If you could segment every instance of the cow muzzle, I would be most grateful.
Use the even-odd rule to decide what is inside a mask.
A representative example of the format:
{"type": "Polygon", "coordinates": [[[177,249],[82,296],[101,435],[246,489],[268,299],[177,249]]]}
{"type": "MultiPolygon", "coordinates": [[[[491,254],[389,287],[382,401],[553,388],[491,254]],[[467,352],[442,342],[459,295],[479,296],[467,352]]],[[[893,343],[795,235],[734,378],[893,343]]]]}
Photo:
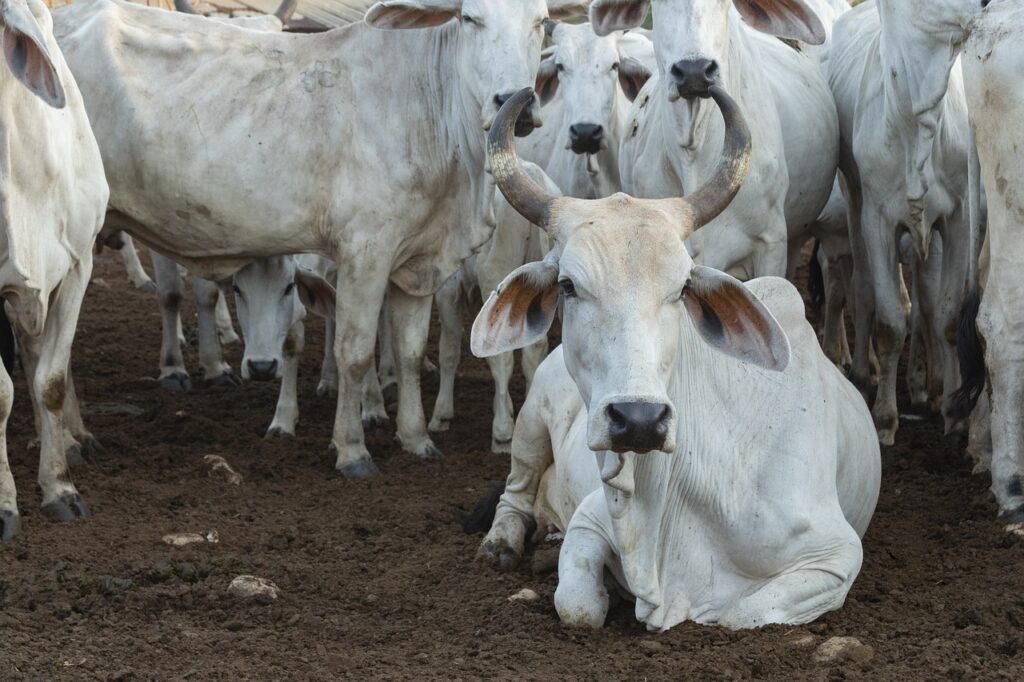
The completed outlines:
{"type": "Polygon", "coordinates": [[[609,404],[605,409],[609,425],[609,438],[613,452],[635,452],[640,454],[664,449],[672,420],[672,410],[669,405],[661,403],[625,402],[609,404]]]}
{"type": "Polygon", "coordinates": [[[710,88],[718,83],[720,75],[720,69],[717,61],[700,58],[698,59],[684,59],[673,64],[670,70],[670,76],[679,96],[688,99],[710,97],[710,88]]]}
{"type": "Polygon", "coordinates": [[[569,130],[570,148],[575,154],[595,154],[601,151],[605,147],[604,127],[598,124],[577,123],[570,126],[569,130]]]}
{"type": "Polygon", "coordinates": [[[250,360],[246,361],[245,367],[248,371],[248,377],[250,380],[263,382],[267,381],[271,381],[277,378],[279,363],[276,359],[268,360],[250,360]]]}
{"type": "MultiPolygon", "coordinates": [[[[514,133],[516,137],[527,137],[535,128],[540,127],[540,120],[537,114],[537,101],[535,96],[521,112],[516,121],[514,129],[514,133]]],[[[493,96],[497,111],[516,93],[511,92],[493,96]]]]}

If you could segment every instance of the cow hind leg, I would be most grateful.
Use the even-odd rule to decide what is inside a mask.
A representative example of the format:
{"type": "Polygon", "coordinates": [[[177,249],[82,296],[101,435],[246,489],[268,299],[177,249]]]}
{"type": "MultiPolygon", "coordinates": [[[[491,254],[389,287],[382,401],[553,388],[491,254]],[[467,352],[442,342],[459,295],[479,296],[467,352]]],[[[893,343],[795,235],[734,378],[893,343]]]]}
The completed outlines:
{"type": "Polygon", "coordinates": [[[495,393],[493,399],[492,440],[491,448],[493,453],[510,453],[514,426],[513,405],[509,390],[509,386],[514,368],[514,352],[507,352],[487,359],[495,386],[495,393]]]}
{"type": "Polygon", "coordinates": [[[321,378],[316,391],[317,396],[321,397],[331,395],[336,395],[338,390],[338,368],[334,354],[334,343],[336,328],[333,320],[327,319],[325,323],[325,334],[324,355],[321,370],[321,378]]]}
{"type": "Polygon", "coordinates": [[[267,438],[280,437],[294,437],[296,425],[299,417],[299,410],[297,400],[297,379],[299,359],[304,347],[304,323],[300,320],[290,329],[283,348],[283,361],[281,386],[273,420],[266,434],[267,438]]]}
{"type": "Polygon", "coordinates": [[[120,246],[118,251],[123,261],[129,281],[137,288],[146,293],[156,293],[157,286],[145,271],[142,265],[132,239],[127,233],[122,232],[119,236],[120,246]]]}
{"type": "Polygon", "coordinates": [[[435,297],[438,308],[441,326],[439,345],[439,388],[428,430],[435,433],[447,431],[454,417],[454,385],[461,354],[461,344],[463,332],[462,319],[463,313],[462,276],[460,272],[449,279],[435,297]]]}
{"type": "Polygon", "coordinates": [[[364,428],[372,428],[386,425],[389,421],[382,389],[377,371],[376,360],[371,355],[371,366],[364,378],[362,388],[362,400],[361,417],[364,428]]]}
{"type": "Polygon", "coordinates": [[[222,289],[218,296],[215,311],[216,325],[219,342],[223,345],[227,345],[238,343],[240,338],[234,328],[226,297],[222,289]]]}
{"type": "Polygon", "coordinates": [[[170,391],[181,392],[190,391],[192,386],[190,377],[185,367],[181,347],[182,343],[181,324],[179,314],[184,293],[183,282],[176,263],[158,253],[151,251],[151,258],[153,265],[161,311],[162,336],[161,340],[159,381],[162,387],[170,391]]]}
{"type": "Polygon", "coordinates": [[[13,383],[5,367],[0,364],[0,541],[9,541],[17,534],[20,524],[20,518],[18,513],[15,484],[8,460],[7,453],[7,425],[13,403],[14,394],[13,383]]]}
{"type": "Polygon", "coordinates": [[[439,459],[443,457],[428,435],[422,402],[420,379],[429,328],[433,296],[411,296],[396,286],[392,286],[389,293],[392,337],[395,353],[398,383],[397,437],[403,449],[424,460],[439,459]]]}
{"type": "Polygon", "coordinates": [[[562,622],[566,625],[599,628],[603,626],[609,609],[609,596],[604,584],[604,569],[611,556],[611,550],[606,541],[590,529],[571,526],[565,537],[559,556],[558,584],[554,597],[555,608],[562,622]]]}
{"type": "Polygon", "coordinates": [[[192,282],[197,306],[199,359],[204,373],[204,379],[209,383],[220,386],[236,387],[241,384],[241,379],[234,374],[229,364],[224,361],[219,337],[216,310],[218,300],[222,298],[220,289],[216,283],[194,276],[192,282]]]}

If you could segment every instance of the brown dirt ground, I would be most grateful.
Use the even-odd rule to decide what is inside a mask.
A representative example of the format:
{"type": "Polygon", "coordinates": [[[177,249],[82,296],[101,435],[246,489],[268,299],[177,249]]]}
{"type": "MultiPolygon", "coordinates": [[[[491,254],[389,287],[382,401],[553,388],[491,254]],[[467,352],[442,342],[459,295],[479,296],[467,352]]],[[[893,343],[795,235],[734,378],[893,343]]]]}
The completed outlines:
{"type": "MultiPolygon", "coordinates": [[[[501,575],[473,561],[478,538],[462,534],[455,511],[472,506],[507,469],[507,458],[489,453],[490,378],[482,362],[466,359],[458,384],[458,418],[451,432],[435,439],[448,458],[442,463],[422,463],[396,449],[391,428],[376,429],[367,439],[383,474],[372,482],[349,482],[334,474],[328,452],[334,401],[315,398],[322,340],[319,323],[311,323],[300,375],[302,420],[296,440],[263,440],[276,401],[277,385],[247,385],[237,390],[199,386],[189,395],[170,395],[155,384],[160,324],[154,298],[130,289],[119,263],[107,251],[99,260],[78,333],[73,366],[81,395],[95,408],[114,402],[137,405],[142,415],[94,414],[86,420],[107,451],[73,477],[95,514],[90,520],[60,526],[40,514],[35,453],[28,452],[32,418],[21,376],[8,437],[24,522],[21,536],[0,548],[0,679],[276,679],[389,678],[664,679],[697,678],[1022,679],[1024,669],[1024,544],[997,524],[985,477],[972,477],[960,443],[943,438],[936,419],[904,423],[897,447],[885,450],[883,488],[875,519],[865,539],[865,564],[844,608],[806,627],[771,627],[745,633],[684,624],[663,635],[651,635],[635,622],[629,603],[614,608],[605,628],[595,633],[561,627],[551,602],[556,577],[532,574],[529,559],[517,573],[501,575]],[[808,634],[817,642],[834,635],[855,636],[875,649],[869,663],[819,667],[795,640],[808,634]],[[283,591],[278,602],[266,606],[241,604],[225,594],[229,581],[244,572],[272,579],[283,591]],[[218,530],[220,544],[172,549],[160,542],[166,532],[218,530]],[[208,475],[202,456],[222,454],[245,478],[238,488],[208,475]],[[506,598],[526,586],[542,596],[532,604],[510,603],[506,598]]],[[[431,407],[437,381],[425,380],[426,407],[431,407]]],[[[230,348],[229,358],[237,368],[240,349],[230,348]]],[[[195,348],[186,357],[195,368],[195,348]]]]}

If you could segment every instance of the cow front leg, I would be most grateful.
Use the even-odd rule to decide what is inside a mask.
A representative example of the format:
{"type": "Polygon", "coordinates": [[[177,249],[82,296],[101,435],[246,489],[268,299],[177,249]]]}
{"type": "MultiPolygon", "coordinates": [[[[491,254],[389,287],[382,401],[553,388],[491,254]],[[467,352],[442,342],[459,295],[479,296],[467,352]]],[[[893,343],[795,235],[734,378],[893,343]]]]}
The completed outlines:
{"type": "Polygon", "coordinates": [[[338,368],[334,353],[334,348],[336,329],[334,320],[325,319],[325,331],[324,354],[321,370],[321,377],[316,392],[318,398],[330,395],[336,395],[338,390],[338,368]]]}
{"type": "Polygon", "coordinates": [[[183,281],[177,263],[151,250],[150,254],[153,266],[161,312],[161,341],[159,382],[163,388],[177,392],[186,392],[192,390],[191,380],[185,367],[181,347],[182,341],[179,315],[184,291],[183,281]]]}
{"type": "Polygon", "coordinates": [[[215,308],[215,314],[217,333],[220,344],[227,345],[238,343],[240,338],[234,328],[229,308],[228,309],[227,298],[223,289],[221,289],[217,298],[217,302],[215,308]]]}
{"type": "Polygon", "coordinates": [[[570,526],[566,534],[559,556],[558,583],[554,597],[554,604],[560,619],[565,625],[581,627],[599,628],[603,626],[607,616],[609,605],[609,597],[604,582],[604,569],[613,554],[606,540],[589,528],[570,526]]]}
{"type": "Polygon", "coordinates": [[[14,394],[13,383],[4,366],[0,362],[0,541],[7,541],[12,539],[18,532],[20,525],[20,518],[18,513],[15,484],[8,460],[7,451],[7,425],[13,403],[14,394]]]}
{"type": "Polygon", "coordinates": [[[273,420],[266,434],[266,438],[279,437],[294,437],[299,414],[297,399],[297,378],[299,361],[304,347],[304,323],[300,319],[290,329],[282,350],[283,361],[281,386],[273,420]]]}
{"type": "MultiPolygon", "coordinates": [[[[361,398],[364,376],[373,364],[377,325],[387,286],[388,273],[354,272],[343,278],[343,269],[339,268],[338,290],[347,292],[344,297],[339,296],[336,306],[336,330],[334,346],[335,359],[338,367],[338,399],[331,450],[336,453],[336,469],[349,479],[364,479],[380,473],[366,448],[361,415],[361,398]]],[[[335,258],[339,262],[346,262],[352,258],[335,258]]]]}
{"type": "Polygon", "coordinates": [[[492,452],[502,454],[510,452],[514,426],[513,405],[509,390],[515,360],[513,352],[507,352],[488,358],[487,362],[495,385],[495,393],[493,399],[492,441],[491,446],[492,452]]]}
{"type": "Polygon", "coordinates": [[[216,311],[218,300],[222,298],[220,288],[216,283],[194,276],[192,282],[196,301],[198,318],[198,342],[199,358],[205,380],[213,385],[235,387],[241,385],[241,379],[234,374],[229,364],[224,361],[220,342],[216,311]]]}
{"type": "Polygon", "coordinates": [[[461,354],[463,304],[462,299],[462,280],[463,274],[461,270],[448,280],[435,297],[438,308],[441,328],[439,343],[439,388],[428,430],[435,433],[448,431],[454,416],[454,385],[461,354]]]}
{"type": "Polygon", "coordinates": [[[71,269],[60,285],[49,311],[41,336],[37,338],[25,337],[24,348],[34,363],[34,371],[29,379],[33,384],[33,400],[38,402],[41,417],[39,483],[42,493],[43,510],[62,522],[89,515],[88,509],[72,482],[65,453],[64,407],[68,380],[67,376],[72,344],[82,301],[92,268],[91,253],[71,269]]]}
{"type": "Polygon", "coordinates": [[[444,458],[428,435],[422,401],[420,379],[429,328],[433,296],[411,296],[396,286],[391,286],[389,294],[392,340],[394,346],[398,381],[397,437],[403,449],[425,460],[444,458]]]}

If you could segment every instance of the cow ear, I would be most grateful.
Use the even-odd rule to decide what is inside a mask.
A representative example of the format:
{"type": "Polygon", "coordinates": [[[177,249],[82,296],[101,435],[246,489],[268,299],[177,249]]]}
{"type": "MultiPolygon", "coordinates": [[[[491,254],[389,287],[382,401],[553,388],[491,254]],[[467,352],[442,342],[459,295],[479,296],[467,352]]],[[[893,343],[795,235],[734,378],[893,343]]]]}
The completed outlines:
{"type": "Polygon", "coordinates": [[[3,32],[3,50],[8,65],[14,76],[32,92],[52,107],[59,109],[66,105],[66,95],[58,73],[48,52],[42,30],[34,17],[23,2],[4,2],[2,6],[3,32]]]}
{"type": "Polygon", "coordinates": [[[789,340],[774,316],[741,282],[722,272],[701,266],[694,266],[683,293],[683,302],[698,332],[706,343],[729,356],[775,371],[784,371],[788,365],[791,355],[789,340]]]}
{"type": "Polygon", "coordinates": [[[590,7],[589,14],[591,26],[596,34],[600,36],[606,36],[617,30],[624,30],[638,27],[642,24],[648,13],[650,5],[650,0],[594,0],[590,7]]]}
{"type": "Polygon", "coordinates": [[[549,15],[552,19],[561,20],[586,15],[591,0],[548,0],[547,4],[549,15]]]}
{"type": "Polygon", "coordinates": [[[305,305],[307,309],[320,316],[327,319],[335,319],[336,311],[336,293],[334,287],[318,274],[304,269],[300,268],[296,270],[295,281],[298,290],[300,301],[305,305]]]}
{"type": "Polygon", "coordinates": [[[365,23],[380,29],[409,29],[433,27],[443,25],[460,14],[462,4],[461,0],[386,0],[375,3],[365,14],[365,23]]]}
{"type": "Polygon", "coordinates": [[[512,272],[488,298],[473,325],[471,336],[471,351],[478,357],[490,357],[530,345],[546,335],[555,317],[559,299],[557,266],[547,261],[528,263],[512,272]]]}
{"type": "Polygon", "coordinates": [[[541,62],[537,75],[535,86],[535,90],[539,97],[542,106],[547,105],[554,97],[557,91],[559,85],[558,70],[554,57],[549,57],[541,62]]]}
{"type": "Polygon", "coordinates": [[[650,71],[642,64],[638,61],[628,57],[624,57],[620,59],[618,71],[620,85],[624,93],[630,102],[634,101],[637,96],[652,75],[650,71]]]}
{"type": "Polygon", "coordinates": [[[781,38],[798,40],[811,45],[821,45],[826,39],[826,31],[821,18],[805,0],[733,0],[735,6],[747,24],[758,31],[781,38]]]}

